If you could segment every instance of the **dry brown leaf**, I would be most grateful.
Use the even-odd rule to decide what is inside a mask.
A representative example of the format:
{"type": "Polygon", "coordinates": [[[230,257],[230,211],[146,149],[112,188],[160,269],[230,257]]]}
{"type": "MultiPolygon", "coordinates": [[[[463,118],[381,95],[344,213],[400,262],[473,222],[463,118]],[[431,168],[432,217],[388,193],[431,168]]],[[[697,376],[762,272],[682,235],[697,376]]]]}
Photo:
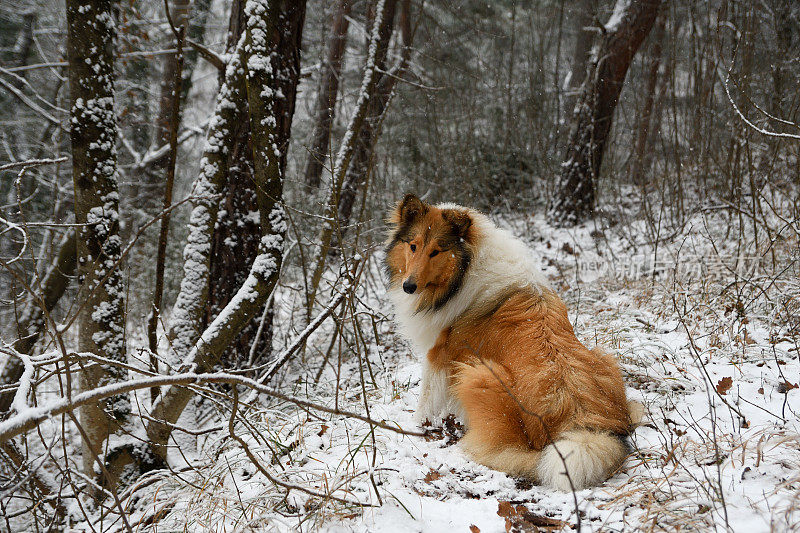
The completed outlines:
{"type": "Polygon", "coordinates": [[[431,469],[426,475],[424,478],[424,482],[430,483],[433,481],[440,479],[442,477],[440,473],[438,471],[431,469]]]}
{"type": "Polygon", "coordinates": [[[722,377],[717,384],[716,388],[717,392],[721,395],[725,395],[731,388],[733,383],[731,377],[722,377]]]}
{"type": "Polygon", "coordinates": [[[530,532],[541,531],[541,528],[547,530],[564,528],[565,522],[536,514],[532,512],[524,505],[513,506],[509,501],[499,501],[497,514],[501,517],[505,518],[505,528],[507,532],[530,532]]]}
{"type": "Polygon", "coordinates": [[[473,524],[469,526],[469,529],[471,533],[480,533],[480,529],[475,525],[473,524]]]}
{"type": "Polygon", "coordinates": [[[506,518],[515,511],[514,510],[510,502],[506,501],[498,501],[498,508],[497,512],[498,516],[506,518]]]}

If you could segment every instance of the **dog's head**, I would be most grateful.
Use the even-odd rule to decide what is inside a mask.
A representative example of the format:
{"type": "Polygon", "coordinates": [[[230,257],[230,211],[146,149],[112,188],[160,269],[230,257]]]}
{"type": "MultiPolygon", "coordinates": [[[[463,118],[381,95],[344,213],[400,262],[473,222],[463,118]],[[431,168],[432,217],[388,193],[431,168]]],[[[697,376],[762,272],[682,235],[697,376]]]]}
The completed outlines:
{"type": "Polygon", "coordinates": [[[401,288],[406,294],[418,296],[417,311],[436,310],[445,305],[460,289],[474,252],[478,232],[473,224],[473,218],[468,209],[446,206],[435,206],[424,202],[412,194],[407,194],[393,209],[388,219],[390,234],[386,249],[385,264],[392,288],[401,288]]]}

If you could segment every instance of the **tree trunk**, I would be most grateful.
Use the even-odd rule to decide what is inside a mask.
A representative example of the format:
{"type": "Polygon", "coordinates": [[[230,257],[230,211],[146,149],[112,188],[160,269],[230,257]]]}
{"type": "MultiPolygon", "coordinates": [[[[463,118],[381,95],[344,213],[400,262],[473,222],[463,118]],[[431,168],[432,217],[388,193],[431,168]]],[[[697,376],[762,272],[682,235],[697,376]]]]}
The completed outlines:
{"type": "MultiPolygon", "coordinates": [[[[121,253],[118,206],[119,202],[115,144],[117,136],[117,127],[114,109],[114,46],[115,32],[113,2],[109,0],[66,0],[67,13],[69,73],[71,104],[70,136],[72,147],[75,218],[80,227],[77,243],[77,261],[80,286],[79,299],[82,305],[78,319],[78,352],[90,352],[126,364],[124,291],[123,279],[117,263],[121,253]]],[[[103,457],[104,444],[109,435],[118,431],[128,418],[131,408],[127,394],[82,407],[79,414],[84,435],[82,460],[85,474],[93,478],[95,457],[103,457]]],[[[94,364],[81,368],[79,390],[86,391],[125,378],[125,372],[115,365],[94,364]]],[[[105,479],[106,484],[116,484],[116,479],[105,479]]]]}
{"type": "MultiPolygon", "coordinates": [[[[258,253],[251,266],[249,276],[226,306],[198,338],[191,326],[200,322],[196,311],[205,307],[207,293],[202,288],[207,281],[210,247],[217,213],[207,205],[195,207],[192,216],[193,226],[185,255],[187,260],[178,306],[190,304],[195,311],[193,324],[184,324],[180,333],[187,333],[192,342],[179,371],[203,372],[213,366],[246,325],[259,315],[277,282],[282,260],[284,235],[287,228],[282,205],[283,179],[300,69],[299,60],[306,3],[293,0],[249,0],[245,9],[247,31],[231,58],[218,100],[217,119],[212,123],[222,128],[209,134],[207,155],[212,155],[226,146],[216,135],[229,135],[233,106],[242,110],[244,102],[231,105],[246,94],[252,143],[253,169],[261,232],[258,253]],[[187,302],[190,297],[200,298],[198,302],[187,302]],[[235,87],[238,94],[232,94],[230,88],[235,87]]],[[[192,396],[192,391],[186,387],[169,386],[153,407],[153,421],[147,425],[147,434],[154,451],[161,458],[166,458],[166,447],[172,428],[192,396]]],[[[219,168],[200,175],[221,179],[219,168]]],[[[200,186],[207,190],[208,181],[200,186]]],[[[186,348],[186,338],[180,342],[186,348]]]]}
{"type": "Polygon", "coordinates": [[[644,178],[645,166],[645,155],[651,131],[652,118],[661,62],[667,13],[662,11],[657,20],[654,34],[652,51],[648,62],[643,104],[639,117],[639,122],[634,143],[634,154],[631,169],[631,180],[637,185],[642,185],[646,182],[644,178]]]}
{"type": "Polygon", "coordinates": [[[594,19],[596,15],[596,0],[579,0],[571,9],[572,14],[571,18],[574,24],[575,40],[570,67],[571,71],[568,86],[567,98],[565,104],[565,112],[571,115],[574,111],[574,106],[586,76],[587,68],[590,64],[589,57],[595,33],[590,29],[594,24],[594,19]]]}
{"type": "MultiPolygon", "coordinates": [[[[21,353],[30,355],[38,340],[46,327],[43,307],[48,313],[52,310],[63,295],[76,268],[76,235],[75,231],[70,231],[62,240],[58,247],[57,254],[41,280],[38,299],[29,298],[17,324],[18,338],[13,344],[13,348],[21,353]]],[[[9,385],[17,383],[22,375],[24,368],[21,360],[17,358],[9,358],[0,371],[0,385],[9,385]]],[[[0,415],[8,411],[13,400],[14,391],[0,392],[0,415]]]]}
{"type": "Polygon", "coordinates": [[[391,37],[395,7],[395,0],[378,0],[375,12],[375,20],[371,33],[368,55],[355,112],[343,137],[333,168],[333,174],[323,216],[325,220],[316,241],[319,247],[314,260],[306,303],[306,318],[310,317],[314,303],[318,287],[325,269],[326,262],[333,236],[337,229],[339,199],[344,179],[358,144],[358,137],[368,115],[370,96],[374,94],[380,76],[378,66],[380,59],[379,51],[387,49],[391,37]]]}
{"type": "MultiPolygon", "coordinates": [[[[212,257],[209,296],[203,326],[209,325],[228,304],[250,275],[250,266],[258,255],[262,236],[261,217],[258,201],[258,188],[254,179],[255,165],[253,156],[250,123],[242,119],[236,126],[229,164],[229,172],[223,189],[221,207],[225,215],[219,217],[212,244],[212,257]]],[[[256,339],[261,321],[257,320],[249,322],[222,355],[219,362],[224,368],[242,368],[251,363],[250,354],[261,356],[269,352],[272,344],[271,326],[272,310],[258,310],[257,317],[264,317],[264,325],[261,329],[261,335],[256,339]]],[[[238,1],[233,4],[229,26],[229,43],[232,49],[245,28],[244,1],[238,1]]],[[[278,131],[278,145],[281,151],[281,173],[285,167],[290,128],[291,124],[284,121],[278,131]]],[[[296,91],[285,83],[279,84],[280,91],[296,91]]]]}
{"type": "Polygon", "coordinates": [[[319,186],[323,169],[329,146],[332,126],[338,92],[342,61],[346,47],[349,22],[347,16],[351,10],[352,0],[339,0],[333,15],[331,35],[328,42],[327,58],[321,70],[320,80],[315,108],[314,128],[312,133],[310,146],[304,174],[306,184],[313,187],[319,186]]]}
{"type": "Polygon", "coordinates": [[[652,27],[660,4],[660,0],[618,0],[611,18],[606,25],[601,41],[595,48],[589,72],[590,76],[584,84],[579,102],[572,120],[573,124],[562,167],[560,179],[548,217],[551,223],[564,226],[573,225],[586,219],[593,213],[595,201],[595,182],[599,173],[616,106],[623,86],[627,71],[636,52],[652,27]]]}
{"type": "Polygon", "coordinates": [[[404,75],[410,57],[412,40],[412,32],[410,24],[410,0],[402,0],[399,23],[403,43],[400,58],[388,74],[384,74],[387,50],[379,51],[378,58],[381,62],[378,73],[379,79],[374,93],[369,100],[367,116],[357,138],[352,160],[347,170],[339,199],[338,212],[338,233],[334,235],[334,242],[338,243],[342,242],[349,229],[353,208],[357,195],[366,186],[373,161],[374,151],[380,132],[380,128],[387,109],[393,95],[397,80],[404,75]]]}
{"type": "MultiPolygon", "coordinates": [[[[33,27],[37,17],[33,10],[22,15],[23,22],[20,34],[14,46],[13,51],[15,66],[22,66],[27,64],[33,48],[33,27]]],[[[20,75],[24,78],[24,70],[20,75]]]]}
{"type": "MultiPolygon", "coordinates": [[[[220,205],[222,213],[218,218],[212,241],[212,256],[209,295],[202,327],[207,327],[230,301],[249,275],[249,267],[257,255],[261,235],[259,222],[257,198],[253,177],[253,153],[250,147],[250,130],[249,121],[241,119],[234,126],[233,141],[230,148],[226,179],[221,192],[222,198],[220,205]]],[[[241,367],[248,359],[250,343],[254,338],[259,325],[248,324],[237,338],[225,351],[220,361],[225,368],[241,367]]],[[[231,8],[227,46],[228,53],[235,53],[236,45],[246,29],[245,0],[235,0],[231,8]]],[[[266,335],[258,345],[262,349],[271,341],[271,336],[266,335]]],[[[265,327],[264,332],[271,333],[271,328],[265,327]]],[[[242,100],[246,109],[246,93],[242,100]]]]}
{"type": "MultiPolygon", "coordinates": [[[[172,107],[172,98],[177,62],[177,54],[163,55],[163,67],[160,85],[159,104],[159,114],[156,120],[157,136],[160,146],[169,143],[171,111],[172,107]]],[[[188,26],[191,6],[190,0],[171,0],[170,8],[175,27],[188,26]]],[[[168,29],[167,47],[174,48],[174,34],[168,29]]],[[[160,199],[161,195],[155,194],[156,200],[160,199]]]]}
{"type": "Polygon", "coordinates": [[[246,118],[246,90],[243,70],[239,61],[238,48],[244,44],[240,43],[231,55],[218,95],[200,166],[200,172],[194,184],[192,194],[195,198],[189,224],[189,233],[184,251],[184,274],[170,320],[170,335],[172,351],[168,361],[173,368],[177,368],[188,355],[203,330],[209,293],[212,245],[220,202],[219,198],[228,175],[229,157],[228,152],[234,143],[236,128],[246,118]]]}
{"type": "MultiPolygon", "coordinates": [[[[155,146],[166,146],[169,142],[173,88],[177,66],[177,54],[167,54],[162,57],[162,66],[159,84],[159,96],[156,108],[157,113],[153,126],[154,133],[153,137],[155,146]]],[[[186,26],[185,35],[193,41],[202,41],[211,0],[198,0],[193,3],[189,0],[170,0],[170,8],[173,20],[177,27],[186,26]]],[[[165,170],[168,163],[168,151],[154,163],[151,168],[143,170],[137,197],[146,215],[153,216],[160,210],[163,197],[164,179],[165,170]]],[[[182,69],[182,80],[181,95],[184,100],[191,88],[192,75],[198,59],[198,52],[193,48],[184,43],[184,61],[182,69]]],[[[168,28],[166,48],[174,48],[174,35],[168,28]]],[[[163,3],[161,7],[163,16],[163,3]]]]}
{"type": "MultiPolygon", "coordinates": [[[[197,43],[204,44],[204,36],[209,13],[211,6],[211,0],[195,0],[191,7],[191,11],[188,25],[187,38],[192,41],[197,43]]],[[[199,52],[193,47],[184,45],[184,52],[185,57],[183,68],[182,99],[186,99],[192,87],[192,79],[193,73],[199,59],[199,52]]]]}

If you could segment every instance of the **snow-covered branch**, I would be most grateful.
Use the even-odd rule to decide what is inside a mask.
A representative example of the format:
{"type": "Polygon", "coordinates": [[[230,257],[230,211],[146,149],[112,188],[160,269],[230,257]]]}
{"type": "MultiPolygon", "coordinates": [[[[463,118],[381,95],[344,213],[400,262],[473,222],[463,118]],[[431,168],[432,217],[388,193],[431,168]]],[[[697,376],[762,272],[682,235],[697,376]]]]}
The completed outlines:
{"type": "Polygon", "coordinates": [[[237,375],[222,372],[216,373],[198,373],[188,372],[167,376],[158,376],[122,381],[73,395],[72,399],[63,398],[34,407],[30,407],[0,423],[0,444],[7,441],[34,428],[49,419],[75,410],[82,406],[98,402],[106,398],[123,395],[138,390],[162,386],[180,387],[184,388],[203,384],[222,383],[247,387],[257,392],[304,408],[360,420],[377,427],[398,433],[415,436],[424,436],[423,432],[406,430],[396,425],[383,421],[375,420],[361,414],[346,410],[330,407],[291,396],[266,386],[252,379],[237,375]]]}

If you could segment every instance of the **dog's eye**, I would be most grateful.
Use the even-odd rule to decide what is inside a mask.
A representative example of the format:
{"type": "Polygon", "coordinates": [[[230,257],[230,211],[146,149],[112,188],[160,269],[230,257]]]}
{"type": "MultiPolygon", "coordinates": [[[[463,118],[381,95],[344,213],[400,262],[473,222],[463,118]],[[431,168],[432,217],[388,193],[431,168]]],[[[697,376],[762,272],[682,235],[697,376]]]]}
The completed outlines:
{"type": "Polygon", "coordinates": [[[431,257],[431,258],[439,254],[439,251],[437,250],[435,250],[430,253],[429,257],[431,257]]]}
{"type": "Polygon", "coordinates": [[[416,250],[416,245],[414,244],[410,244],[410,246],[411,252],[415,252],[416,250]]]}

